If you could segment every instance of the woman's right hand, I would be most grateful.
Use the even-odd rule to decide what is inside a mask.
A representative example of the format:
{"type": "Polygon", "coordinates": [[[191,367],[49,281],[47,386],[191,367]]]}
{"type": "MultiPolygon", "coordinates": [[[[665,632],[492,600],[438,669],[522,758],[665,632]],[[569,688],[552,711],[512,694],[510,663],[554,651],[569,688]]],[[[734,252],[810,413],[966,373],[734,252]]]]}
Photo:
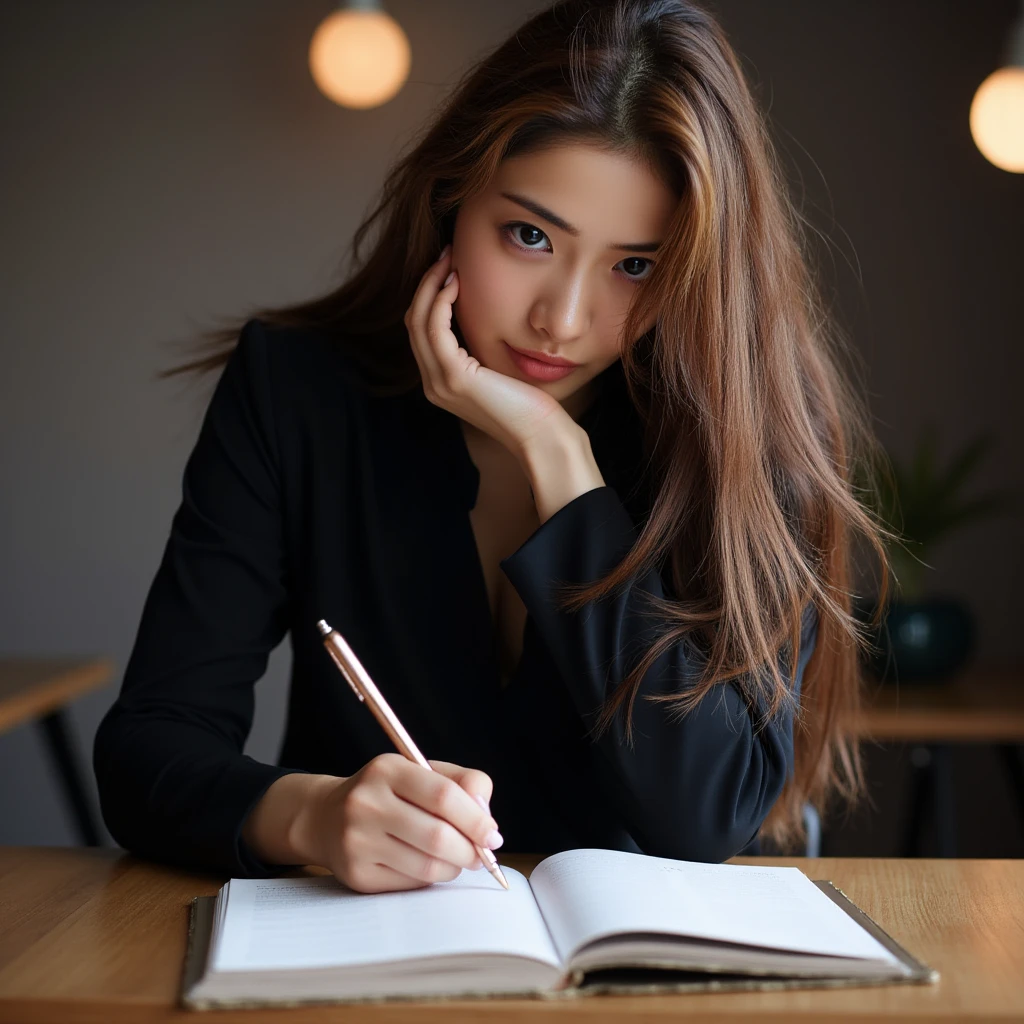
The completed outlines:
{"type": "Polygon", "coordinates": [[[503,842],[488,808],[493,784],[487,773],[442,761],[430,760],[431,771],[396,753],[385,753],[374,758],[354,775],[321,790],[307,822],[316,863],[329,868],[348,888],[366,893],[412,889],[457,877],[461,870],[483,867],[472,842],[494,850],[503,842]]]}

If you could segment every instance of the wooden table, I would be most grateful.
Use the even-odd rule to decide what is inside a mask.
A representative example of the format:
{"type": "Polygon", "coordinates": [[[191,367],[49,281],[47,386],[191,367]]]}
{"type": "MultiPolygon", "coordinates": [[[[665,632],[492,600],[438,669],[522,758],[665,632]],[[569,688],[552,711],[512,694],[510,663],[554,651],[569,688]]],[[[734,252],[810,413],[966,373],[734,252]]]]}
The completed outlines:
{"type": "MultiPolygon", "coordinates": [[[[216,1010],[204,1017],[176,1007],[185,947],[188,903],[196,895],[214,895],[225,878],[166,868],[113,850],[0,847],[0,1021],[28,1024],[110,1024],[209,1020],[210,1024],[359,1022],[445,1024],[483,1020],[506,1023],[554,1017],[619,1024],[624,1018],[663,1022],[685,1018],[687,1024],[814,1021],[995,1021],[1024,1020],[1024,861],[863,859],[735,858],[735,863],[795,865],[813,879],[829,878],[910,952],[942,974],[938,984],[742,993],[710,993],[664,996],[601,996],[558,1004],[529,1000],[461,1001],[248,1011],[216,1010]]],[[[538,858],[498,853],[499,860],[528,874],[538,858]]]]}
{"type": "Polygon", "coordinates": [[[853,732],[865,739],[953,743],[974,742],[1024,743],[1024,670],[1004,667],[973,667],[944,683],[869,684],[863,713],[851,723],[853,732]]]}
{"type": "Polygon", "coordinates": [[[953,792],[952,745],[981,742],[994,745],[1005,770],[1020,813],[1024,821],[1024,767],[1020,756],[1024,741],[1024,668],[973,665],[948,681],[937,683],[906,682],[899,685],[870,683],[862,713],[849,723],[852,732],[864,741],[912,742],[911,761],[913,772],[907,825],[901,852],[906,857],[922,853],[921,838],[927,812],[934,817],[939,855],[956,856],[956,827],[953,792]]]}
{"type": "Polygon", "coordinates": [[[115,670],[110,660],[97,658],[85,659],[11,658],[0,660],[0,734],[30,720],[37,720],[54,761],[81,840],[87,846],[100,845],[98,822],[82,778],[81,761],[66,720],[65,705],[84,694],[108,684],[115,670]]]}

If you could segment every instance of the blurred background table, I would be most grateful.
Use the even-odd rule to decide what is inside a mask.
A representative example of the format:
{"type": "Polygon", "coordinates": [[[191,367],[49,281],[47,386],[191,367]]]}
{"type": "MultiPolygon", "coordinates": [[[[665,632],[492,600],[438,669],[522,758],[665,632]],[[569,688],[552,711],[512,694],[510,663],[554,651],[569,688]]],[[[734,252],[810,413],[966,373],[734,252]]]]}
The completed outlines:
{"type": "MultiPolygon", "coordinates": [[[[1024,765],[1021,754],[1024,743],[1024,669],[974,667],[945,683],[870,684],[862,713],[852,726],[854,733],[866,742],[910,742],[913,777],[901,855],[909,857],[922,853],[922,835],[930,814],[934,822],[939,856],[956,856],[956,818],[953,794],[952,745],[982,742],[993,745],[1006,771],[1019,812],[1024,822],[1024,765]]],[[[75,748],[65,711],[73,699],[109,684],[114,674],[113,662],[104,658],[53,659],[39,658],[0,659],[0,734],[31,719],[37,722],[55,764],[80,842],[88,846],[100,845],[98,819],[84,782],[87,763],[75,748]]],[[[808,853],[821,852],[815,843],[808,853]]]]}
{"type": "Polygon", "coordinates": [[[98,821],[84,782],[84,762],[74,743],[65,710],[70,702],[86,693],[107,685],[113,677],[113,662],[103,658],[77,659],[17,658],[0,658],[0,734],[32,719],[38,723],[57,770],[81,844],[88,846],[101,845],[98,821]]]}
{"type": "Polygon", "coordinates": [[[1024,765],[1021,754],[1024,743],[1024,668],[973,667],[945,682],[870,683],[863,712],[853,724],[853,732],[865,741],[899,741],[911,743],[912,784],[908,815],[901,852],[906,857],[921,854],[923,830],[929,813],[933,817],[939,856],[956,856],[956,826],[951,747],[956,744],[980,743],[993,745],[1006,772],[1020,815],[1024,821],[1024,765]]]}

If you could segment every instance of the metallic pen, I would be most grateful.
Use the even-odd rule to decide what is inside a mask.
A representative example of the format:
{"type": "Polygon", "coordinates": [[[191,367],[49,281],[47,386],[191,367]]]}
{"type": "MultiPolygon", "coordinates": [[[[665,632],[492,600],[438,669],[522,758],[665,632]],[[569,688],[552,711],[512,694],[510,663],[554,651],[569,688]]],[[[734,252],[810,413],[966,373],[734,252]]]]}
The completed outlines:
{"type": "MultiPolygon", "coordinates": [[[[366,703],[373,714],[397,748],[404,756],[429,770],[433,770],[383,697],[350,647],[341,635],[323,620],[318,620],[317,625],[326,649],[360,701],[366,703]]],[[[473,843],[482,862],[494,878],[507,890],[509,886],[491,850],[473,843]]]]}

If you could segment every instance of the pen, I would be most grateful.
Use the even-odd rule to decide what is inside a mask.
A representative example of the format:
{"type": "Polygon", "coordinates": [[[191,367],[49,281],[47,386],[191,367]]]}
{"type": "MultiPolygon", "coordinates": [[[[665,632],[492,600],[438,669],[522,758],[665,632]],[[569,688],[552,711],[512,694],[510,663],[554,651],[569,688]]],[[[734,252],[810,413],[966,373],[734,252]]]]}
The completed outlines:
{"type": "MultiPolygon", "coordinates": [[[[323,620],[318,620],[317,625],[326,649],[360,701],[366,703],[373,714],[397,748],[404,756],[429,770],[433,770],[373,682],[351,648],[340,634],[323,620]]],[[[473,843],[482,862],[494,878],[508,891],[509,886],[491,850],[473,843]]]]}

